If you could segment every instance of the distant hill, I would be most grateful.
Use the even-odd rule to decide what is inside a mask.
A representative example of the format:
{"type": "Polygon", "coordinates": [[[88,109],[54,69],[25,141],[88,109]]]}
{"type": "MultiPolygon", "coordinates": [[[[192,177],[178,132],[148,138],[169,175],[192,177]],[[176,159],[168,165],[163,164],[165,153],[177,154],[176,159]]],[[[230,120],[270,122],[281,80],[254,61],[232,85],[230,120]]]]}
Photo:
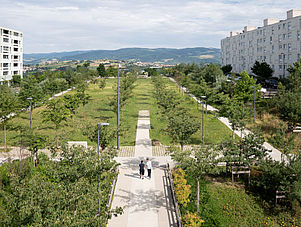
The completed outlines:
{"type": "Polygon", "coordinates": [[[195,48],[174,49],[170,48],[157,48],[153,49],[149,48],[126,48],[115,50],[94,50],[82,51],[62,52],[44,53],[28,54],[24,54],[25,64],[31,63],[33,64],[38,63],[45,60],[49,60],[55,58],[59,60],[90,60],[103,59],[126,60],[137,60],[143,62],[156,62],[166,64],[191,63],[198,63],[202,62],[207,63],[220,63],[220,49],[212,48],[197,47],[195,48]]]}

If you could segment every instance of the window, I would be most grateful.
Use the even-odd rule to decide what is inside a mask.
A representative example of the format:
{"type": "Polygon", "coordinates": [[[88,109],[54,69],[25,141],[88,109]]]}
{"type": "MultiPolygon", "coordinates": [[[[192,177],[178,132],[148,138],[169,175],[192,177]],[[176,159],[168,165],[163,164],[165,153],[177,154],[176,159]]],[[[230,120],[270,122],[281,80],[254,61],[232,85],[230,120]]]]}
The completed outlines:
{"type": "MultiPolygon", "coordinates": [[[[281,25],[278,25],[278,30],[282,29],[281,28],[281,25]]],[[[300,21],[301,21],[301,20],[300,19],[300,21]]]]}
{"type": "Polygon", "coordinates": [[[288,37],[289,40],[292,36],[292,34],[293,33],[289,32],[287,37],[288,37]]]}
{"type": "Polygon", "coordinates": [[[288,60],[291,61],[292,59],[292,55],[290,54],[288,54],[288,60]]]}
{"type": "Polygon", "coordinates": [[[279,63],[282,63],[282,55],[279,55],[279,63]]]}
{"type": "Polygon", "coordinates": [[[282,40],[282,35],[278,35],[278,41],[281,42],[282,40]]]}
{"type": "Polygon", "coordinates": [[[266,36],[266,29],[263,29],[263,36],[266,36]]]}
{"type": "Polygon", "coordinates": [[[283,49],[286,49],[286,44],[283,44],[282,48],[283,46],[283,49]]]}
{"type": "Polygon", "coordinates": [[[9,55],[3,55],[3,59],[9,59],[9,55]]]}
{"type": "Polygon", "coordinates": [[[288,51],[291,51],[292,47],[291,48],[291,43],[288,43],[288,51]]]}
{"type": "Polygon", "coordinates": [[[286,25],[287,24],[283,23],[283,29],[285,29],[286,25]]]}
{"type": "Polygon", "coordinates": [[[280,51],[282,49],[282,45],[280,43],[279,48],[280,51]]]}
{"type": "Polygon", "coordinates": [[[270,43],[272,43],[272,36],[270,36],[270,43]]]}
{"type": "Polygon", "coordinates": [[[14,36],[19,36],[19,33],[15,32],[14,31],[14,36]]]}
{"type": "Polygon", "coordinates": [[[14,44],[18,44],[18,40],[14,40],[14,44]]]}
{"type": "Polygon", "coordinates": [[[18,67],[18,63],[14,63],[14,67],[18,67]]]}
{"type": "Polygon", "coordinates": [[[274,45],[272,45],[272,53],[274,53],[274,45]]]}
{"type": "Polygon", "coordinates": [[[288,22],[288,30],[291,30],[292,26],[291,28],[291,22],[288,22]]]}
{"type": "Polygon", "coordinates": [[[14,48],[14,51],[17,52],[18,52],[18,48],[14,48]]]}
{"type": "Polygon", "coordinates": [[[8,67],[8,63],[3,63],[3,67],[8,67]]]}
{"type": "Polygon", "coordinates": [[[279,70],[282,70],[282,65],[279,65],[279,70]]]}
{"type": "Polygon", "coordinates": [[[14,71],[14,75],[18,75],[18,71],[14,71]]]}
{"type": "Polygon", "coordinates": [[[297,39],[300,40],[300,31],[297,31],[297,39]]]}
{"type": "Polygon", "coordinates": [[[9,42],[9,39],[7,38],[3,38],[3,42],[9,42]]]}
{"type": "Polygon", "coordinates": [[[3,71],[3,75],[8,75],[8,71],[3,71]]]}
{"type": "Polygon", "coordinates": [[[287,39],[286,38],[286,34],[283,34],[283,40],[287,39]]]}

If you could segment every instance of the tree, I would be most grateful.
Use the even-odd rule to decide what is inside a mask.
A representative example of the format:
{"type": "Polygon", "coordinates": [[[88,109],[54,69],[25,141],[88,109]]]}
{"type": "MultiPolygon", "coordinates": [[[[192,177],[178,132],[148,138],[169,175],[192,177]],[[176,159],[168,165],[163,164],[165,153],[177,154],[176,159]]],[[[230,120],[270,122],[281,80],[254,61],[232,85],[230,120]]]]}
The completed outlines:
{"type": "Polygon", "coordinates": [[[203,77],[207,83],[211,85],[211,86],[218,87],[220,86],[222,81],[226,79],[224,74],[219,65],[213,64],[208,64],[202,71],[202,73],[203,77]]]}
{"type": "Polygon", "coordinates": [[[109,66],[106,71],[106,77],[117,77],[118,69],[111,66],[109,66]]]}
{"type": "Polygon", "coordinates": [[[98,75],[101,77],[105,77],[106,75],[106,70],[104,64],[100,63],[98,67],[97,68],[98,75]]]}
{"type": "Polygon", "coordinates": [[[78,85],[76,88],[76,96],[79,100],[83,107],[83,119],[85,119],[85,106],[89,101],[90,97],[91,96],[85,93],[85,92],[88,87],[88,84],[85,82],[83,82],[79,84],[78,85]]]}
{"type": "MultiPolygon", "coordinates": [[[[116,136],[116,130],[111,130],[113,129],[107,126],[99,126],[99,140],[100,148],[103,150],[109,146],[109,145],[116,136]]],[[[94,125],[88,124],[85,129],[83,133],[85,135],[90,139],[90,141],[97,143],[98,141],[98,130],[97,125],[94,125]]]]}
{"type": "Polygon", "coordinates": [[[71,114],[70,116],[72,119],[73,129],[74,127],[74,117],[76,113],[77,108],[78,110],[80,100],[78,96],[74,95],[66,95],[63,97],[64,101],[65,107],[69,110],[71,114]]]}
{"type": "Polygon", "coordinates": [[[11,82],[12,86],[17,87],[19,87],[21,83],[21,76],[19,75],[13,75],[12,78],[11,82]]]}
{"type": "Polygon", "coordinates": [[[19,107],[19,101],[17,97],[11,88],[10,88],[6,85],[0,85],[0,122],[3,126],[4,134],[4,149],[5,153],[7,149],[6,132],[6,128],[8,120],[14,116],[13,114],[15,114],[14,111],[16,111],[19,107]]]}
{"type": "Polygon", "coordinates": [[[252,102],[254,98],[254,88],[252,88],[253,85],[255,88],[255,99],[259,99],[257,98],[261,95],[260,94],[259,92],[261,88],[260,85],[256,85],[256,80],[249,76],[246,71],[244,71],[240,74],[242,78],[237,83],[234,89],[234,95],[236,99],[245,102],[243,103],[252,102]]]}
{"type": "Polygon", "coordinates": [[[250,109],[246,107],[244,103],[241,102],[234,99],[230,99],[229,97],[226,97],[222,106],[220,109],[220,114],[225,117],[227,117],[231,125],[232,132],[233,142],[235,141],[235,130],[240,130],[242,135],[242,131],[243,131],[250,116],[250,109]]]}
{"type": "Polygon", "coordinates": [[[45,91],[43,91],[39,81],[34,75],[30,75],[21,81],[21,89],[18,95],[21,102],[22,106],[28,106],[28,102],[27,98],[32,97],[34,102],[37,103],[40,101],[42,101],[45,96],[45,91]]]}
{"type": "Polygon", "coordinates": [[[221,67],[222,72],[223,70],[224,75],[226,75],[230,73],[231,73],[232,69],[232,68],[231,64],[228,64],[221,67]]]}
{"type": "Polygon", "coordinates": [[[277,99],[275,99],[278,114],[281,119],[287,121],[291,124],[292,127],[295,127],[297,123],[301,123],[301,91],[299,92],[286,92],[285,94],[281,95],[277,95],[277,99]]]}
{"type": "Polygon", "coordinates": [[[199,122],[195,121],[197,120],[191,116],[187,111],[179,109],[173,109],[173,111],[169,112],[167,120],[167,133],[173,138],[174,142],[179,142],[181,146],[182,151],[183,149],[183,145],[187,143],[192,135],[197,132],[200,127],[200,126],[199,122]]]}
{"type": "Polygon", "coordinates": [[[199,212],[199,207],[200,199],[199,190],[200,192],[199,183],[200,179],[204,177],[208,174],[218,173],[219,171],[217,166],[218,162],[218,157],[219,153],[215,146],[195,146],[189,151],[180,151],[176,149],[172,150],[171,157],[178,163],[180,167],[184,169],[187,173],[195,178],[197,183],[197,212],[199,212]]]}
{"type": "Polygon", "coordinates": [[[56,147],[58,147],[58,130],[60,127],[62,122],[67,121],[68,117],[70,117],[70,113],[71,114],[69,109],[67,109],[62,99],[52,99],[46,103],[46,109],[42,112],[43,122],[51,122],[55,125],[56,137],[56,147]]]}
{"type": "Polygon", "coordinates": [[[266,79],[270,79],[273,75],[274,71],[268,63],[264,62],[261,63],[257,61],[256,60],[254,64],[251,68],[252,72],[256,75],[262,78],[266,79]]]}
{"type": "Polygon", "coordinates": [[[226,142],[221,144],[221,149],[223,152],[224,161],[228,162],[226,163],[231,163],[231,165],[245,165],[250,166],[251,164],[255,164],[262,160],[267,155],[268,151],[263,145],[265,141],[264,142],[264,138],[260,135],[256,133],[257,134],[250,133],[236,143],[230,142],[226,142]]]}
{"type": "Polygon", "coordinates": [[[288,70],[290,74],[288,77],[288,83],[287,90],[295,92],[299,92],[300,95],[301,91],[301,57],[300,59],[288,68],[288,70]]]}
{"type": "Polygon", "coordinates": [[[106,86],[106,80],[105,79],[101,79],[99,82],[99,87],[102,91],[106,86]]]}

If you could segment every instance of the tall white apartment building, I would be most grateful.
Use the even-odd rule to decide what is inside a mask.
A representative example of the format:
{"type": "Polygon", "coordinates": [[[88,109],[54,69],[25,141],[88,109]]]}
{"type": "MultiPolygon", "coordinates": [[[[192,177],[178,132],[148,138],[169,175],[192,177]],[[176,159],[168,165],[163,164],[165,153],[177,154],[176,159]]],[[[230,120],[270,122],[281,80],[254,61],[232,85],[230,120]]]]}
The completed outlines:
{"type": "Polygon", "coordinates": [[[266,62],[274,69],[274,77],[283,78],[288,75],[287,68],[299,59],[300,59],[301,47],[301,10],[289,10],[287,13],[287,19],[283,20],[273,19],[264,19],[262,27],[245,26],[242,32],[230,32],[230,36],[221,40],[221,49],[222,65],[232,64],[232,72],[240,73],[246,69],[248,73],[252,73],[251,68],[254,64],[256,60],[260,62],[266,62]]]}
{"type": "Polygon", "coordinates": [[[13,75],[19,75],[23,78],[23,36],[22,32],[17,31],[10,29],[0,27],[0,82],[7,81],[11,80],[13,75]]]}

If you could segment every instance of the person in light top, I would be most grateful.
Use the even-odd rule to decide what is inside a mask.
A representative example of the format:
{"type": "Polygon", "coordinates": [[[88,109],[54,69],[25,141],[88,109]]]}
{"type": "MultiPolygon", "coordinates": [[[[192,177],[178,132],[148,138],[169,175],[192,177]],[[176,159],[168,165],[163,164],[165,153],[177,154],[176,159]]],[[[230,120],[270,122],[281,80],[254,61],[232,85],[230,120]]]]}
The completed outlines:
{"type": "Polygon", "coordinates": [[[148,177],[151,178],[152,163],[151,162],[148,157],[146,160],[146,166],[148,173],[148,177]]]}

